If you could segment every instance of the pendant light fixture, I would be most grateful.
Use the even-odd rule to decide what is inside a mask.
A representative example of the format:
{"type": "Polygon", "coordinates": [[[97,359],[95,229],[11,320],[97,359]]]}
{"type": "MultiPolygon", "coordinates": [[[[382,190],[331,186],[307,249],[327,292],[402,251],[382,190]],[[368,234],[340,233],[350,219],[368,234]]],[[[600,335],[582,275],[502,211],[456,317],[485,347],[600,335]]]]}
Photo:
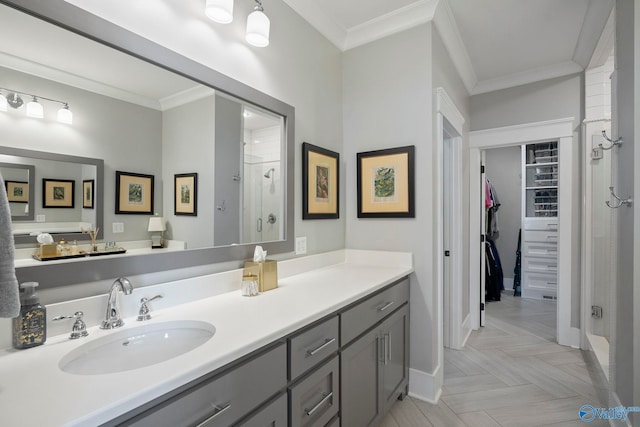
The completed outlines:
{"type": "Polygon", "coordinates": [[[218,23],[224,24],[231,23],[233,19],[233,14],[234,0],[207,0],[206,3],[205,13],[209,18],[218,23]]]}
{"type": "Polygon", "coordinates": [[[270,22],[264,11],[260,0],[255,0],[256,4],[253,11],[247,16],[246,39],[249,44],[258,47],[265,47],[269,45],[270,22]]]}
{"type": "Polygon", "coordinates": [[[27,103],[26,110],[26,114],[28,117],[37,118],[42,118],[44,117],[44,113],[42,105],[40,104],[35,96],[33,96],[33,98],[31,102],[27,103]]]}

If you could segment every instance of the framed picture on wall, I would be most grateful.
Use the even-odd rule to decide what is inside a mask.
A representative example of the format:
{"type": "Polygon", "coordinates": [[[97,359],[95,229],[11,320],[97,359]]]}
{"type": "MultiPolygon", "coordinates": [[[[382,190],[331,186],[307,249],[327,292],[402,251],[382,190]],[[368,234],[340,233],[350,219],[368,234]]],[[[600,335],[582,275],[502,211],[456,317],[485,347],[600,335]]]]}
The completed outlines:
{"type": "Polygon", "coordinates": [[[402,147],[358,153],[357,157],[357,194],[358,218],[415,218],[414,187],[414,146],[402,147]]]}
{"type": "Polygon", "coordinates": [[[45,178],[42,180],[43,184],[43,208],[74,208],[75,181],[73,180],[49,179],[45,178]]]}
{"type": "Polygon", "coordinates": [[[5,181],[5,184],[8,200],[11,203],[29,203],[29,183],[21,181],[5,181]]]}
{"type": "Polygon", "coordinates": [[[303,219],[334,219],[339,218],[339,154],[329,150],[305,142],[302,144],[303,152],[302,170],[303,176],[303,219]]]}
{"type": "Polygon", "coordinates": [[[154,200],[154,176],[128,172],[116,171],[116,197],[115,214],[142,214],[149,215],[153,214],[154,200]]]}
{"type": "Polygon", "coordinates": [[[88,209],[94,209],[94,196],[95,180],[83,180],[83,208],[88,209]]]}
{"type": "Polygon", "coordinates": [[[174,174],[174,214],[178,215],[197,216],[197,189],[198,173],[187,173],[185,174],[174,174]]]}

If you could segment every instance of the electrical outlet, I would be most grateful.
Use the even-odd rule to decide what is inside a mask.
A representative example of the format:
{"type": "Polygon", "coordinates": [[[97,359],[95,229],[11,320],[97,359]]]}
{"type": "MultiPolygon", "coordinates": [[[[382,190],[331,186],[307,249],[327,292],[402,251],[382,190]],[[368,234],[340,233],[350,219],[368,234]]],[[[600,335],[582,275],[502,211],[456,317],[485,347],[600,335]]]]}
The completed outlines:
{"type": "Polygon", "coordinates": [[[124,223],[119,222],[115,222],[113,223],[112,224],[112,231],[114,234],[117,233],[123,233],[124,231],[124,223]]]}
{"type": "Polygon", "coordinates": [[[305,237],[296,237],[295,242],[295,254],[298,255],[302,255],[307,253],[307,238],[305,237]]]}
{"type": "Polygon", "coordinates": [[[45,215],[36,215],[36,222],[45,222],[45,215]]]}

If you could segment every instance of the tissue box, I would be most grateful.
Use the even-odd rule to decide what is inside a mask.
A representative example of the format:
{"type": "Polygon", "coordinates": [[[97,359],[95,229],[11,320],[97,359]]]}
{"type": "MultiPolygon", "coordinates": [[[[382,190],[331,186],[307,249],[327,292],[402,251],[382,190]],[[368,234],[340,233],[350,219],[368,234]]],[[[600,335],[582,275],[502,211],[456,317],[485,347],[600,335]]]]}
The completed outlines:
{"type": "Polygon", "coordinates": [[[46,258],[55,257],[58,255],[57,252],[57,244],[55,243],[49,243],[47,244],[41,244],[40,246],[39,257],[42,258],[46,258]]]}
{"type": "Polygon", "coordinates": [[[244,274],[253,274],[258,276],[258,283],[259,291],[263,292],[277,288],[278,283],[277,272],[277,262],[274,260],[266,260],[262,262],[246,261],[244,267],[244,274]]]}

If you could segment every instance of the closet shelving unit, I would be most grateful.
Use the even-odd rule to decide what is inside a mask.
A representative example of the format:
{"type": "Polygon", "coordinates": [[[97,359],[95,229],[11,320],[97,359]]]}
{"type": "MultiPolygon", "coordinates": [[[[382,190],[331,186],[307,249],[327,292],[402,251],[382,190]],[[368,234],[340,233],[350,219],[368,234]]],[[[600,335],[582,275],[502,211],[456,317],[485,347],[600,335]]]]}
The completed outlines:
{"type": "Polygon", "coordinates": [[[558,195],[559,183],[558,140],[522,145],[522,191],[523,195],[522,242],[522,298],[555,299],[557,295],[557,266],[558,214],[559,204],[558,195]]]}

